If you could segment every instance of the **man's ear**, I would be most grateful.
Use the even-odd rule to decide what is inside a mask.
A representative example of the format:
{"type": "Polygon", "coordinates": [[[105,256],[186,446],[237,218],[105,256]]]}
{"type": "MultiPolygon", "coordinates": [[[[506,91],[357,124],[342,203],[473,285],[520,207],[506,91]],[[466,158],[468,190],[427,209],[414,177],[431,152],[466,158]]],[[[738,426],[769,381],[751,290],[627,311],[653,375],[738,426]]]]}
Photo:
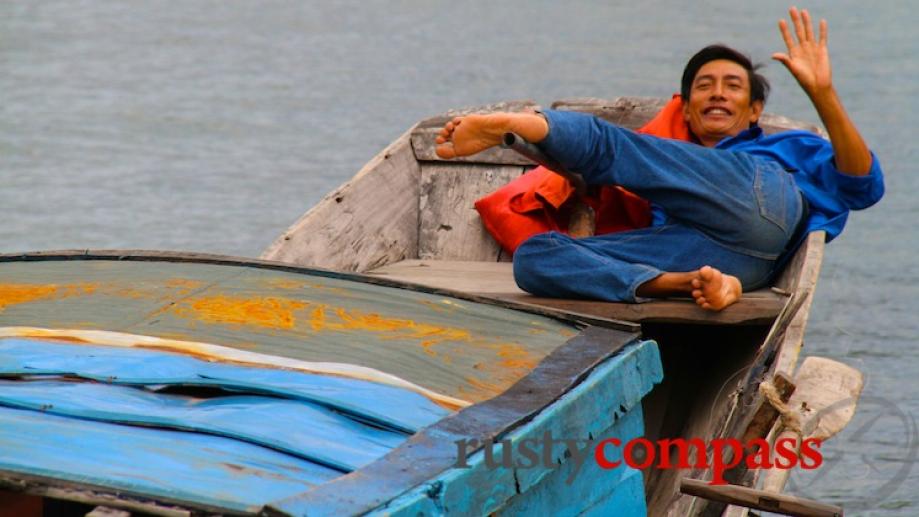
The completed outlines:
{"type": "Polygon", "coordinates": [[[757,123],[764,110],[764,102],[761,100],[751,102],[752,110],[750,124],[757,123]]]}
{"type": "Polygon", "coordinates": [[[690,122],[689,111],[689,104],[685,99],[682,103],[682,113],[684,121],[688,124],[690,122]]]}

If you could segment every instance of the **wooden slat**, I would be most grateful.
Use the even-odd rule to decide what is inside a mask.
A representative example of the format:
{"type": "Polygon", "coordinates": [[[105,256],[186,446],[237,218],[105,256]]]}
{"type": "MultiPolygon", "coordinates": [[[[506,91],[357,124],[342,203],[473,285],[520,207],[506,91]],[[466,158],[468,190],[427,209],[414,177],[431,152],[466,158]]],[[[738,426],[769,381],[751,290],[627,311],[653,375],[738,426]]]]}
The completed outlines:
{"type": "Polygon", "coordinates": [[[498,261],[501,254],[500,247],[485,229],[474,206],[475,201],[521,175],[524,169],[519,166],[475,166],[441,163],[423,164],[421,173],[419,237],[418,242],[418,257],[424,259],[486,261],[498,261]]]}
{"type": "Polygon", "coordinates": [[[259,258],[344,271],[362,271],[388,263],[417,256],[419,166],[411,150],[409,130],[372,160],[350,181],[326,197],[279,237],[259,258]]]}
{"type": "Polygon", "coordinates": [[[803,498],[782,495],[734,485],[710,485],[702,481],[691,479],[683,479],[680,488],[683,493],[725,503],[742,505],[750,508],[764,510],[789,515],[805,517],[843,517],[843,508],[803,498]]]}
{"type": "Polygon", "coordinates": [[[567,111],[577,111],[590,113],[619,126],[631,129],[637,129],[651,120],[666,103],[666,99],[650,97],[629,97],[625,96],[612,99],[590,98],[572,98],[562,99],[552,103],[552,109],[567,111]]]}
{"type": "Polygon", "coordinates": [[[455,290],[517,302],[537,305],[605,318],[639,322],[673,322],[711,324],[751,324],[771,321],[779,313],[786,298],[767,289],[746,293],[740,302],[720,312],[704,311],[688,299],[666,299],[640,304],[614,303],[583,300],[552,299],[535,297],[520,290],[513,279],[512,264],[501,262],[480,262],[413,260],[407,260],[367,272],[371,275],[438,288],[455,290]]]}
{"type": "Polygon", "coordinates": [[[824,251],[826,234],[822,230],[810,234],[792,259],[779,279],[777,285],[790,292],[808,293],[807,298],[803,303],[796,316],[790,323],[785,331],[783,342],[779,349],[779,354],[774,364],[773,371],[791,374],[796,364],[803,344],[806,327],[809,317],[809,313],[820,272],[824,251]]]}

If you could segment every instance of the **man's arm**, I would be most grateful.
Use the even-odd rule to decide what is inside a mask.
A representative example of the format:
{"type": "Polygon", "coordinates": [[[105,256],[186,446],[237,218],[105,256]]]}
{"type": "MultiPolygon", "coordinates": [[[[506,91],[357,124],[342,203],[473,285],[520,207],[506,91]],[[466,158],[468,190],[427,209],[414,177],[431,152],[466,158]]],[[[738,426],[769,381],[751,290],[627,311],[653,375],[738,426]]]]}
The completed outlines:
{"type": "Polygon", "coordinates": [[[831,69],[827,46],[828,25],[825,19],[819,22],[819,40],[815,39],[811,19],[807,9],[800,12],[793,6],[789,11],[797,38],[797,43],[789,30],[787,22],[783,19],[779,21],[779,28],[784,41],[788,48],[788,53],[774,53],[772,58],[783,63],[812,101],[829,135],[832,145],[837,169],[849,175],[862,176],[869,174],[872,163],[872,157],[867,145],[845,110],[832,83],[831,69]]]}

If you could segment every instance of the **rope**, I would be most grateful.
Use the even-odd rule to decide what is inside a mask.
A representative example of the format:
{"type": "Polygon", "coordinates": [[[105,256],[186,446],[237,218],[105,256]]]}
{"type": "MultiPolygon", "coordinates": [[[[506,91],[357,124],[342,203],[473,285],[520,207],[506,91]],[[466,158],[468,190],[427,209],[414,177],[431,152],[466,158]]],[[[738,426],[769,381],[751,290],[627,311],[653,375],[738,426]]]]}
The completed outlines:
{"type": "Polygon", "coordinates": [[[781,400],[781,396],[775,386],[771,381],[767,380],[760,383],[759,387],[759,391],[766,399],[780,414],[782,425],[786,429],[795,433],[800,437],[803,437],[803,432],[801,426],[801,416],[799,412],[791,408],[781,400]]]}

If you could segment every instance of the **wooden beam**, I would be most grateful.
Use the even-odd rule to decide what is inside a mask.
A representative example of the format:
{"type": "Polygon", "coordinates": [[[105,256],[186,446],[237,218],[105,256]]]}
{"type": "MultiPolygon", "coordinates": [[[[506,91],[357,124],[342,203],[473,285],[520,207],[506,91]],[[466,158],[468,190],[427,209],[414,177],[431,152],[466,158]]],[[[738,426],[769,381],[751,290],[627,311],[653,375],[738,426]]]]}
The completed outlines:
{"type": "Polygon", "coordinates": [[[681,480],[680,489],[681,493],[724,503],[793,516],[806,517],[843,517],[843,508],[808,499],[778,494],[750,488],[733,485],[710,485],[703,481],[685,478],[681,480]]]}
{"type": "Polygon", "coordinates": [[[391,280],[409,282],[434,288],[447,289],[519,303],[555,309],[566,312],[590,315],[601,318],[639,322],[655,322],[709,324],[759,324],[772,322],[781,311],[787,298],[768,289],[764,289],[748,293],[737,303],[719,312],[706,311],[695,305],[691,299],[662,299],[640,304],[535,297],[519,289],[513,279],[512,265],[508,263],[440,260],[407,260],[368,271],[367,275],[391,280]]]}
{"type": "MultiPolygon", "coordinates": [[[[743,436],[742,441],[746,445],[751,439],[764,438],[768,435],[779,415],[779,413],[774,406],[761,398],[759,408],[743,436]]],[[[779,394],[780,399],[786,403],[795,391],[795,385],[789,377],[781,372],[774,376],[773,382],[779,394]]]]}

